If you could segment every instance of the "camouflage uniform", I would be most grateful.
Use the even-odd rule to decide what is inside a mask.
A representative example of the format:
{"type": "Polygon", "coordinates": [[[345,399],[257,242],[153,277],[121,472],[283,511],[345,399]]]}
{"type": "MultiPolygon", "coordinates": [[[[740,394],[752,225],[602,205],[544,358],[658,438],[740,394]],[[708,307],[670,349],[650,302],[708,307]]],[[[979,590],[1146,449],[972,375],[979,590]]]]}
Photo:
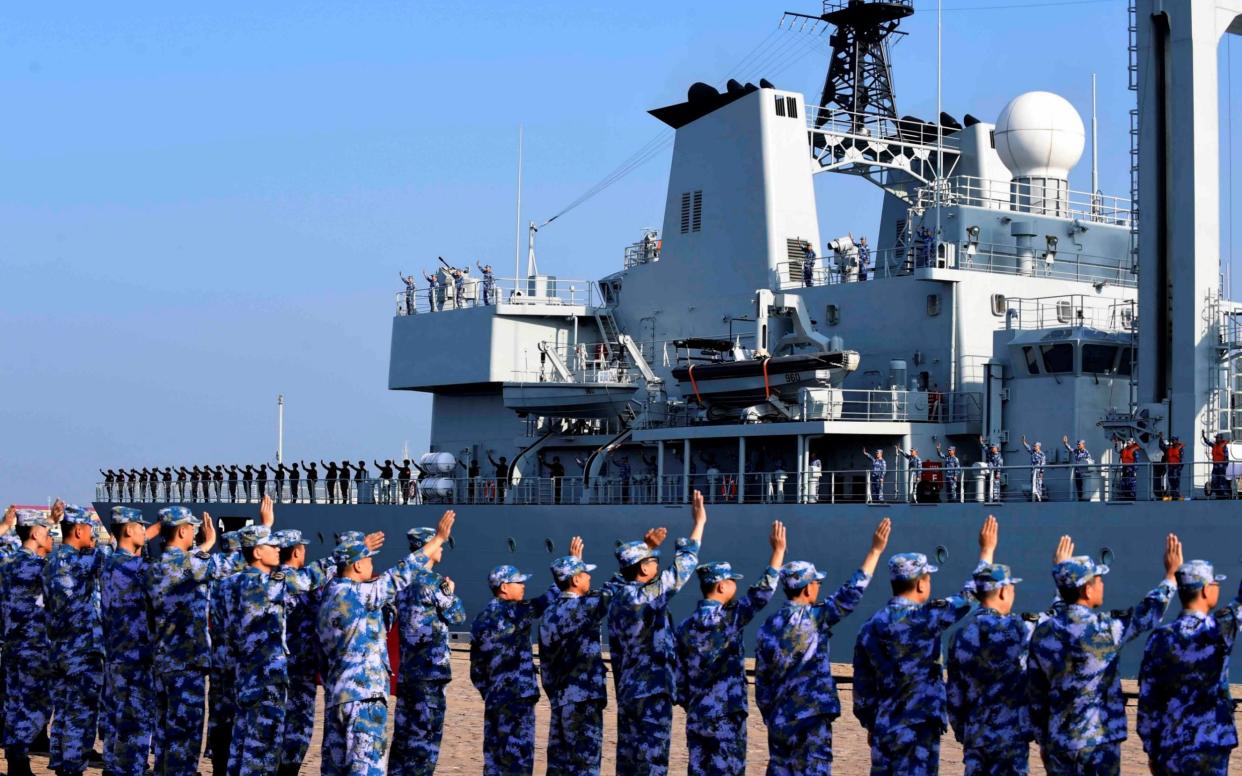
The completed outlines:
{"type": "MultiPolygon", "coordinates": [[[[43,594],[48,641],[55,657],[53,668],[52,766],[62,774],[81,774],[85,769],[95,741],[99,723],[99,706],[103,680],[103,642],[98,593],[99,577],[112,548],[108,545],[80,551],[66,544],[59,544],[48,557],[42,573],[43,594]]],[[[62,522],[62,531],[74,525],[93,527],[92,515],[79,507],[66,505],[62,522]]]]}
{"type": "MultiPolygon", "coordinates": [[[[383,608],[394,603],[401,590],[415,583],[429,561],[423,553],[412,553],[387,572],[370,581],[364,582],[338,577],[327,585],[317,619],[316,630],[326,658],[327,670],[324,676],[325,697],[325,717],[322,750],[322,774],[354,774],[361,776],[379,776],[385,772],[387,743],[386,729],[390,670],[383,608]]],[[[335,549],[334,558],[338,565],[353,563],[376,554],[360,541],[346,541],[335,549]]]]}
{"type": "MultiPolygon", "coordinates": [[[[228,629],[223,635],[232,644],[236,713],[229,759],[229,771],[243,776],[254,774],[274,776],[280,764],[281,745],[280,736],[283,726],[288,687],[286,631],[286,612],[293,596],[323,586],[336,572],[329,560],[321,560],[302,569],[276,570],[268,573],[252,565],[235,575],[223,589],[223,603],[228,629]]],[[[264,525],[251,525],[240,530],[243,550],[264,546],[278,547],[280,540],[264,525]]]]}
{"type": "MultiPolygon", "coordinates": [[[[1040,743],[1049,775],[1084,773],[1117,773],[1120,766],[1120,742],[1127,738],[1124,702],[1117,673],[1120,654],[1125,644],[1160,623],[1175,588],[1166,579],[1143,599],[1135,609],[1102,614],[1078,604],[1069,604],[1034,629],[1027,668],[1032,720],[1036,740],[1040,743]]],[[[1058,589],[1081,586],[1095,576],[1108,573],[1108,567],[1094,563],[1088,556],[1077,556],[1054,566],[1053,573],[1058,589]]]]}
{"type": "MultiPolygon", "coordinates": [[[[21,542],[13,532],[0,535],[0,565],[12,559],[21,546],[21,542]]],[[[3,742],[4,720],[4,707],[6,694],[4,688],[5,672],[3,666],[2,657],[0,657],[0,742],[3,742]]],[[[2,619],[0,619],[0,656],[3,656],[2,619]]]]}
{"type": "MultiPolygon", "coordinates": [[[[151,748],[155,705],[154,678],[152,672],[152,634],[147,614],[149,607],[145,582],[148,564],[146,558],[118,547],[105,562],[101,580],[101,612],[106,660],[104,673],[112,735],[105,739],[104,769],[116,776],[141,776],[145,773],[151,748]]],[[[146,522],[140,510],[119,506],[112,509],[112,525],[135,523],[146,526],[146,522]]]]}
{"type": "MultiPolygon", "coordinates": [[[[748,713],[748,697],[744,661],[744,628],[771,599],[778,580],[778,570],[768,567],[746,594],[726,604],[710,599],[701,600],[694,613],[682,622],[677,633],[677,653],[680,666],[678,700],[686,708],[686,732],[690,773],[743,774],[746,761],[746,720],[748,713]]],[[[701,585],[714,584],[727,579],[740,580],[742,575],[733,573],[729,563],[711,563],[696,569],[701,585]]]]}
{"type": "MultiPolygon", "coordinates": [[[[288,661],[288,675],[289,685],[284,724],[280,737],[281,747],[281,770],[295,774],[308,752],[314,724],[317,677],[321,664],[321,654],[315,629],[315,620],[323,593],[322,587],[308,590],[286,599],[286,627],[289,652],[288,661]]],[[[287,529],[273,532],[283,550],[306,544],[299,530],[287,529]]],[[[282,570],[288,575],[293,570],[287,567],[282,570]]]]}
{"type": "MultiPolygon", "coordinates": [[[[47,559],[24,547],[7,560],[0,572],[0,610],[3,614],[6,687],[4,745],[9,774],[29,773],[28,754],[30,746],[46,726],[51,714],[51,698],[52,664],[46,627],[42,578],[47,559]]],[[[18,527],[50,526],[49,520],[36,510],[20,510],[17,517],[18,527]]]]}
{"type": "MultiPolygon", "coordinates": [[[[1003,614],[984,605],[957,633],[949,649],[947,696],[947,710],[956,738],[963,746],[967,776],[1024,775],[1028,772],[1029,742],[1033,739],[1026,697],[1026,674],[1029,643],[1036,625],[1046,614],[1003,614]]],[[[1012,576],[1010,568],[1002,564],[981,564],[974,573],[974,591],[979,592],[991,591],[1023,581],[1012,576]]]]}
{"type": "MultiPolygon", "coordinates": [[[[970,612],[973,605],[965,589],[960,595],[919,604],[898,595],[864,624],[857,638],[854,654],[854,713],[870,735],[872,746],[872,775],[904,776],[938,773],[940,738],[947,726],[945,685],[941,677],[942,634],[970,612]]],[[[901,553],[889,559],[890,578],[896,581],[912,580],[939,570],[920,553],[901,553]]]]}
{"type": "MultiPolygon", "coordinates": [[[[769,763],[767,773],[773,776],[830,775],[832,764],[832,723],[840,714],[840,703],[831,671],[830,652],[830,629],[856,608],[872,578],[859,569],[831,596],[821,603],[810,605],[788,601],[764,623],[759,633],[755,653],[755,679],[756,701],[768,729],[769,763]]],[[[785,591],[795,591],[826,577],[810,563],[795,560],[782,567],[781,574],[785,591]]]]}
{"type": "MultiPolygon", "coordinates": [[[[212,653],[207,700],[208,715],[207,720],[208,748],[214,771],[220,773],[227,772],[236,715],[233,683],[234,669],[233,645],[228,635],[227,613],[223,604],[228,586],[236,579],[236,574],[209,583],[209,623],[212,636],[212,653]]],[[[239,531],[230,531],[220,535],[222,549],[237,567],[244,565],[239,531]]]]}
{"type": "MultiPolygon", "coordinates": [[[[1242,613],[1242,588],[1236,598],[1213,614],[1184,610],[1176,620],[1156,629],[1147,644],[1139,677],[1138,732],[1147,753],[1162,774],[1227,774],[1230,752],[1238,742],[1228,681],[1228,665],[1242,613]]],[[[1177,570],[1178,590],[1196,591],[1224,580],[1224,575],[1215,575],[1211,565],[1204,561],[1190,561],[1177,570]]]]}
{"type": "MultiPolygon", "coordinates": [[[[161,742],[156,771],[168,774],[192,774],[196,772],[202,746],[206,675],[210,666],[211,644],[208,629],[208,583],[237,571],[236,560],[224,555],[166,547],[160,559],[148,566],[147,584],[154,632],[154,666],[157,694],[157,735],[161,742]]],[[[201,525],[201,520],[184,507],[174,506],[159,510],[164,526],[201,525]]]]}
{"type": "MultiPolygon", "coordinates": [[[[393,776],[414,776],[433,773],[438,759],[445,712],[445,688],[451,678],[448,626],[464,624],[466,615],[460,598],[448,592],[443,576],[428,570],[420,575],[416,583],[399,592],[396,602],[400,641],[399,668],[392,748],[388,772],[393,776]]],[[[436,534],[432,528],[415,528],[408,532],[411,552],[417,552],[436,534]]]]}
{"type": "MultiPolygon", "coordinates": [[[[474,620],[471,627],[470,680],[485,702],[483,751],[485,775],[528,774],[533,772],[535,723],[534,707],[539,697],[531,646],[531,627],[560,593],[554,586],[541,597],[532,601],[504,601],[494,597],[474,620]]],[[[489,587],[496,592],[504,583],[525,582],[531,578],[510,564],[493,568],[489,576],[489,587]]]]}
{"type": "MultiPolygon", "coordinates": [[[[667,772],[673,696],[676,691],[676,658],[674,625],[667,608],[669,600],[688,581],[698,562],[698,541],[678,539],[673,564],[648,583],[630,582],[618,583],[608,614],[609,641],[617,702],[618,738],[616,748],[616,764],[619,773],[644,774],[662,774],[667,772]]],[[[658,557],[659,553],[640,540],[620,545],[615,554],[622,569],[634,565],[649,557],[658,557]]]]}
{"type": "MultiPolygon", "coordinates": [[[[602,713],[607,704],[606,671],[601,656],[600,626],[607,615],[614,588],[608,587],[585,595],[563,592],[545,610],[539,626],[540,674],[551,708],[547,754],[548,776],[574,776],[599,772],[603,726],[602,713]]],[[[596,567],[570,555],[554,560],[551,567],[554,578],[563,583],[572,579],[577,573],[594,571],[596,567]]]]}

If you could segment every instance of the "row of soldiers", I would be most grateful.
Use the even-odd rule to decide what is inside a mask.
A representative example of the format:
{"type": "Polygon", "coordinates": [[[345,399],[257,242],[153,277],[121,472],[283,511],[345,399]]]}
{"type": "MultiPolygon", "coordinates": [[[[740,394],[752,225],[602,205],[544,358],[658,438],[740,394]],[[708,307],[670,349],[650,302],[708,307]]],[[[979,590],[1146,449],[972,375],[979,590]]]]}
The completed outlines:
{"type": "MultiPolygon", "coordinates": [[[[150,527],[137,509],[115,507],[109,541],[97,544],[98,520],[80,508],[56,506],[52,516],[9,510],[0,533],[15,525],[21,547],[7,541],[0,573],[7,687],[4,743],[11,773],[29,773],[27,747],[51,715],[54,769],[81,774],[98,726],[103,729],[108,772],[140,775],[152,750],[159,773],[194,774],[200,752],[207,678],[211,676],[212,753],[220,773],[296,773],[309,741],[316,673],[324,677],[324,773],[428,773],[434,770],[444,718],[444,688],[449,678],[448,627],[466,619],[451,580],[434,572],[456,517],[447,511],[437,527],[411,530],[409,555],[380,575],[372,567],[385,536],[347,532],[329,557],[307,564],[305,543],[296,531],[274,531],[274,506],[265,498],[259,524],[242,529],[226,553],[209,553],[217,537],[210,518],[169,506],[150,527]],[[389,679],[386,632],[396,621],[402,645],[392,750],[386,732],[389,679]],[[147,559],[142,546],[159,534],[165,543],[158,560],[147,559]],[[53,551],[49,528],[62,523],[63,543],[53,551]],[[96,720],[102,695],[108,720],[96,720]]],[[[827,774],[832,766],[832,726],[841,709],[830,667],[830,630],[858,606],[888,543],[892,523],[882,520],[858,569],[829,597],[819,600],[824,574],[806,561],[785,562],[786,531],[778,521],[771,526],[769,563],[745,595],[729,563],[698,563],[708,513],[696,491],[689,537],[678,540],[672,563],[661,572],[658,559],[666,528],[617,547],[618,574],[595,589],[580,537],[550,566],[554,583],[539,599],[526,600],[528,575],[511,566],[497,566],[488,577],[494,596],[472,624],[471,679],[483,697],[485,774],[530,773],[533,767],[535,702],[539,694],[530,642],[537,619],[542,685],[553,707],[547,747],[549,773],[596,773],[600,763],[606,674],[601,654],[601,627],[607,622],[615,685],[618,773],[666,773],[673,704],[685,706],[691,773],[744,773],[747,706],[743,630],[781,587],[787,600],[761,626],[755,651],[755,698],[769,732],[769,774],[827,774]],[[697,573],[704,600],[677,628],[668,610],[670,599],[697,573]]],[[[1037,740],[1049,773],[1117,773],[1126,717],[1116,669],[1122,646],[1158,624],[1176,591],[1184,614],[1152,636],[1143,662],[1139,728],[1156,773],[1222,773],[1235,740],[1225,667],[1237,629],[1238,599],[1214,616],[1221,577],[1204,561],[1185,563],[1177,536],[1165,540],[1164,580],[1132,610],[1100,614],[1106,567],[1074,554],[1071,538],[1062,536],[1053,560],[1058,599],[1042,614],[1014,614],[1013,597],[1020,580],[994,558],[1000,527],[990,515],[979,533],[979,563],[959,595],[931,599],[933,566],[922,553],[896,553],[887,562],[893,598],[863,625],[854,648],[854,713],[869,733],[874,774],[936,773],[940,738],[951,721],[972,774],[1025,773],[1029,741],[1037,740]],[[947,688],[940,665],[944,631],[974,613],[951,645],[947,688]]]]}
{"type": "MultiPolygon", "coordinates": [[[[295,462],[289,464],[229,465],[100,470],[108,500],[155,501],[219,501],[235,503],[260,501],[264,495],[273,495],[276,501],[300,501],[304,487],[309,502],[317,503],[320,497],[318,488],[321,472],[315,462],[295,462]]],[[[325,483],[323,498],[328,503],[348,503],[373,483],[379,503],[407,503],[415,491],[412,485],[427,472],[409,458],[402,460],[373,461],[377,473],[374,481],[365,460],[319,462],[325,483]]]]}

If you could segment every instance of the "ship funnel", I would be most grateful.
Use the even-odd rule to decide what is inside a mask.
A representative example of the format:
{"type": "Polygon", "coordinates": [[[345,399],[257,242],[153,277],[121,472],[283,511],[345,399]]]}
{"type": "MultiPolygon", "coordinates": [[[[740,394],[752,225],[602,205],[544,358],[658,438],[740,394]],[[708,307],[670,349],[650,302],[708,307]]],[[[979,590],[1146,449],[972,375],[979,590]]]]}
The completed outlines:
{"type": "Polygon", "coordinates": [[[1011,187],[1011,204],[1016,211],[1068,217],[1068,173],[1081,158],[1085,145],[1085,129],[1081,117],[1069,102],[1060,96],[1049,92],[1035,91],[1020,95],[1005,106],[997,120],[995,128],[995,144],[997,153],[1013,175],[1011,187]]]}

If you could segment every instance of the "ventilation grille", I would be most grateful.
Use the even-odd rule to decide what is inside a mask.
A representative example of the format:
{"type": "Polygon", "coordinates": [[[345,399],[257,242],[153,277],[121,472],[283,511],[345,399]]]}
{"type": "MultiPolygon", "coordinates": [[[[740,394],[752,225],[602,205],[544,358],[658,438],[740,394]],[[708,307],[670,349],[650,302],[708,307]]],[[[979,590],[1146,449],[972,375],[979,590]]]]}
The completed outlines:
{"type": "Polygon", "coordinates": [[[776,115],[780,117],[786,117],[785,100],[784,96],[777,95],[775,98],[775,105],[776,115]]]}
{"type": "Polygon", "coordinates": [[[701,231],[702,223],[702,190],[690,192],[683,192],[681,199],[681,209],[680,232],[684,234],[701,231]]]}
{"type": "Polygon", "coordinates": [[[775,112],[778,117],[787,117],[797,119],[798,113],[796,99],[791,96],[785,96],[777,95],[775,98],[775,112]]]}

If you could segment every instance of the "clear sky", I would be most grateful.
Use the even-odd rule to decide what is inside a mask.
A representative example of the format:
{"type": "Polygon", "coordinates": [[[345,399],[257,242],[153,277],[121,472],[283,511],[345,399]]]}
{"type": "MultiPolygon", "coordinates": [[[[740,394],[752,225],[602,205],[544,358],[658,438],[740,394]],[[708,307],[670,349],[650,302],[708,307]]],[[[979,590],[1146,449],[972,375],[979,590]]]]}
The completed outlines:
{"type": "MultiPolygon", "coordinates": [[[[782,10],[817,11],[818,2],[496,2],[238,3],[6,3],[0,14],[0,92],[5,96],[0,152],[0,503],[90,499],[98,467],[257,462],[275,457],[277,393],[286,394],[286,458],[369,458],[426,450],[430,399],[386,390],[390,325],[398,272],[431,268],[438,254],[462,265],[480,258],[506,268],[512,259],[515,149],[518,123],[527,131],[524,218],[543,220],[582,193],[663,129],[645,110],[682,100],[691,81],[769,80],[817,98],[826,67],[826,39],[777,30],[782,10]]],[[[1031,89],[1056,90],[1089,115],[1091,72],[1099,73],[1101,180],[1106,193],[1128,194],[1126,0],[945,0],[943,88],[945,110],[991,121],[1011,97],[1031,89]]],[[[540,266],[564,277],[599,277],[620,267],[623,246],[662,221],[668,149],[541,233],[540,266]]],[[[918,0],[894,54],[899,110],[930,118],[935,108],[935,3],[918,0]]],[[[860,180],[822,174],[817,180],[823,235],[875,230],[880,193],[860,180]]],[[[1090,188],[1086,160],[1074,172],[1074,188],[1090,188]]]]}

